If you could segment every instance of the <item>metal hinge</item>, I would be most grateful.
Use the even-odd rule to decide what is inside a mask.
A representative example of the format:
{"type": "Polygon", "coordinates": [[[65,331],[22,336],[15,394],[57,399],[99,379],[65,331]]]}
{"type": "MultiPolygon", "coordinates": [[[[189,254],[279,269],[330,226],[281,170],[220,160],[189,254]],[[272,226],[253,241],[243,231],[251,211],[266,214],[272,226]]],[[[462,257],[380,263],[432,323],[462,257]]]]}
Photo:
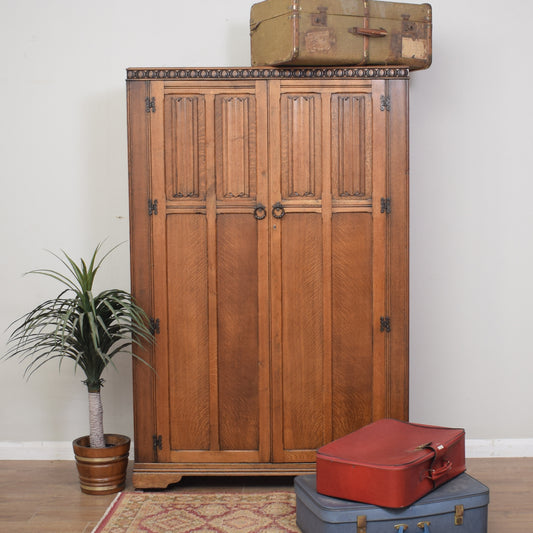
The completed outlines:
{"type": "Polygon", "coordinates": [[[158,214],[158,201],[157,199],[152,201],[151,199],[148,199],[148,214],[149,216],[158,214]]]}
{"type": "Polygon", "coordinates": [[[151,316],[149,320],[150,326],[150,330],[152,334],[153,335],[157,333],[158,335],[160,332],[160,319],[155,319],[151,316]]]}
{"type": "Polygon", "coordinates": [[[145,112],[147,113],[151,113],[149,112],[155,113],[156,110],[155,97],[146,97],[145,100],[145,112]]]}
{"type": "Polygon", "coordinates": [[[153,435],[153,447],[154,451],[158,449],[161,450],[162,450],[162,435],[153,435]]]}
{"type": "Polygon", "coordinates": [[[390,198],[381,198],[381,213],[391,214],[391,202],[390,198]]]}
{"type": "Polygon", "coordinates": [[[380,110],[383,111],[391,111],[391,100],[390,96],[381,95],[380,100],[380,110]]]}
{"type": "Polygon", "coordinates": [[[391,331],[391,322],[390,317],[380,317],[380,331],[382,332],[384,331],[388,333],[391,331]]]}
{"type": "Polygon", "coordinates": [[[366,533],[367,531],[367,520],[366,515],[360,515],[358,516],[357,517],[357,533],[366,533]]]}

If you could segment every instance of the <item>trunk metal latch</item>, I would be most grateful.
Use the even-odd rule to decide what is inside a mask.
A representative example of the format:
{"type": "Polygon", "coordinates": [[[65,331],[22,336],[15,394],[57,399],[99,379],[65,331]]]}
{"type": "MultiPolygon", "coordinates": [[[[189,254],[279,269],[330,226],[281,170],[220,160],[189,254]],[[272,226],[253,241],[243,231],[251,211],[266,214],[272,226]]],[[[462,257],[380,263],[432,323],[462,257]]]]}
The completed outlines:
{"type": "Polygon", "coordinates": [[[319,12],[318,14],[312,14],[311,17],[311,22],[313,26],[327,26],[327,7],[319,7],[317,8],[319,12]]]}
{"type": "Polygon", "coordinates": [[[463,525],[464,519],[464,505],[456,505],[455,508],[455,525],[463,525]]]}

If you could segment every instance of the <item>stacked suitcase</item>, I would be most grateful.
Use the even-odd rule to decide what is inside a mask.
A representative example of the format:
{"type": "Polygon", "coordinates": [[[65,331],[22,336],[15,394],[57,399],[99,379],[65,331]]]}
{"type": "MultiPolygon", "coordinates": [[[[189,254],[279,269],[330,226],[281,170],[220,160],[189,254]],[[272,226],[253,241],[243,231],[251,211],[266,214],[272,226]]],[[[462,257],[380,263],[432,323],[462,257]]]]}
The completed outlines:
{"type": "Polygon", "coordinates": [[[266,0],[252,5],[250,17],[251,51],[252,65],[296,66],[309,65],[387,65],[406,66],[412,70],[429,68],[432,58],[432,12],[430,4],[416,4],[367,0],[266,0]]]}
{"type": "Polygon", "coordinates": [[[339,533],[343,532],[372,533],[419,531],[430,533],[486,533],[489,492],[486,486],[465,473],[464,430],[407,423],[384,418],[323,447],[317,451],[317,475],[296,477],[295,484],[297,503],[297,523],[304,533],[339,533]]]}
{"type": "Polygon", "coordinates": [[[303,533],[431,533],[487,533],[487,509],[489,498],[489,491],[487,487],[467,474],[463,473],[422,498],[409,507],[400,509],[387,508],[325,496],[316,492],[316,476],[312,475],[298,476],[295,480],[297,523],[303,533]]]}

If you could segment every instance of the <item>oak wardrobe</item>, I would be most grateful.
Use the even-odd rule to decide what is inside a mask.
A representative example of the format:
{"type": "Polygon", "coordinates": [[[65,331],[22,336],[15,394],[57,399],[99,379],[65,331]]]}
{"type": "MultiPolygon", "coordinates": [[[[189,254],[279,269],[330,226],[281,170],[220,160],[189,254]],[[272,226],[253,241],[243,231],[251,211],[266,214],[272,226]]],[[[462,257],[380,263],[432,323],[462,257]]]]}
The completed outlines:
{"type": "Polygon", "coordinates": [[[299,68],[127,69],[132,292],[149,315],[157,340],[154,348],[137,351],[153,368],[134,362],[135,488],[164,487],[186,475],[267,475],[298,474],[315,470],[315,449],[381,417],[408,418],[408,75],[407,68],[299,68]]]}

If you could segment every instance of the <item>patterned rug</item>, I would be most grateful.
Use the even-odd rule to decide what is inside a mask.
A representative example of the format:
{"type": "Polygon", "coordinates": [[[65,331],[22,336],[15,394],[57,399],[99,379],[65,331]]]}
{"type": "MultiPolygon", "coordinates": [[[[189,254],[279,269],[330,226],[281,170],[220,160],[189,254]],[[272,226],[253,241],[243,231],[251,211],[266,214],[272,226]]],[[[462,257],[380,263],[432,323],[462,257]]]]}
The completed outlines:
{"type": "Polygon", "coordinates": [[[295,493],[291,491],[259,492],[178,492],[120,492],[92,533],[174,533],[187,532],[210,533],[301,532],[296,525],[295,493]]]}

